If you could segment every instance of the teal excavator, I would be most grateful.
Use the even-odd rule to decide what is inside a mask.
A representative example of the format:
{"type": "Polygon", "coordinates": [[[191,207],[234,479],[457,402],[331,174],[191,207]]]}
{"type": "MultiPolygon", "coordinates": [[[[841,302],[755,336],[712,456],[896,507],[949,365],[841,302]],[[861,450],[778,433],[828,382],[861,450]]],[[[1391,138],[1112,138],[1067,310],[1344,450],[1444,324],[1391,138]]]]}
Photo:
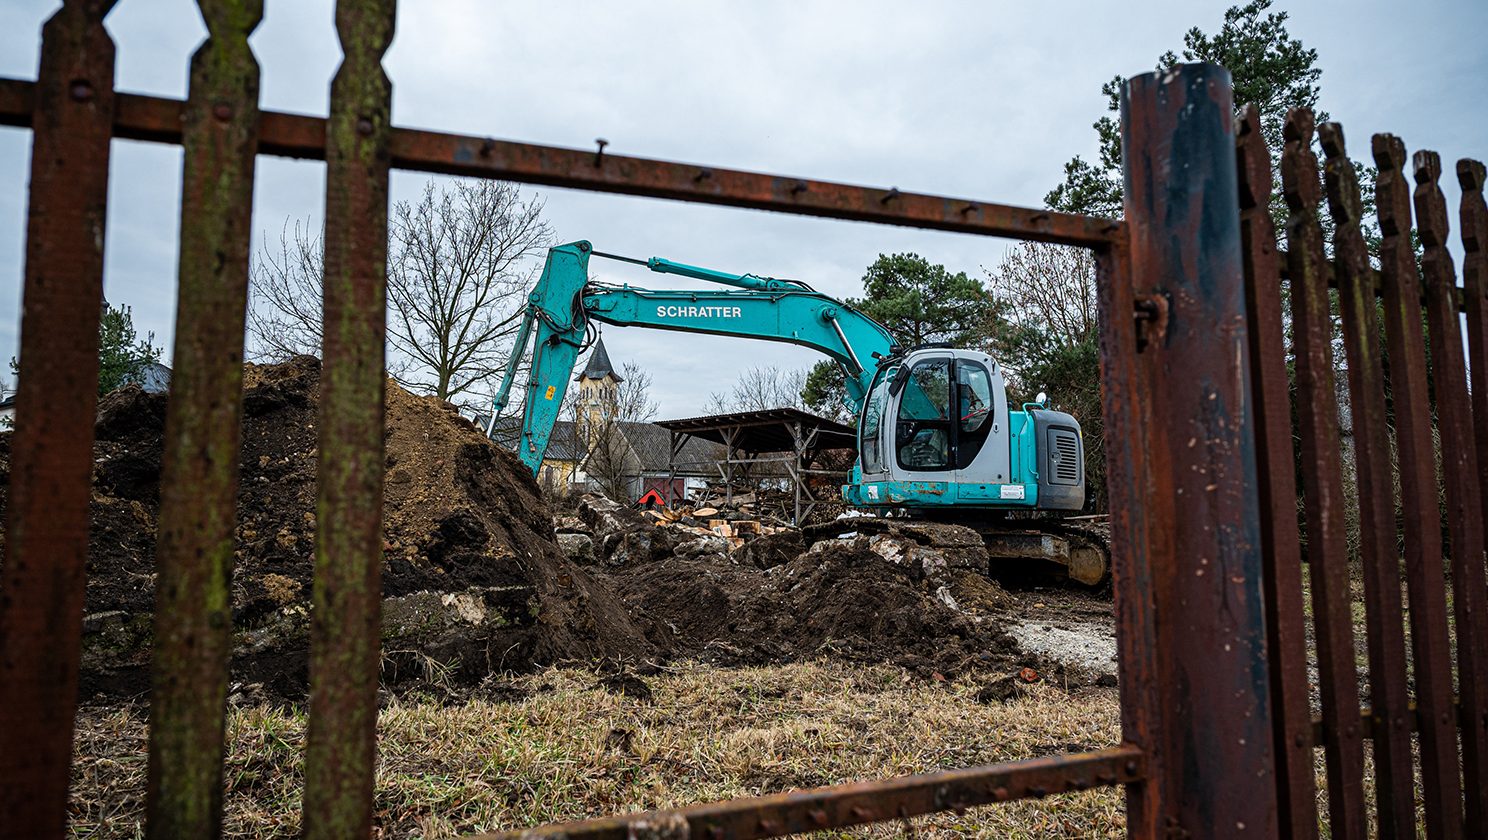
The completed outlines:
{"type": "Polygon", "coordinates": [[[593,323],[731,336],[796,344],[824,353],[843,369],[848,403],[858,432],[857,457],[841,495],[849,506],[886,515],[911,516],[976,527],[994,559],[1051,562],[1064,568],[1071,579],[1094,585],[1105,579],[1108,567],[1105,541],[1087,527],[1075,527],[1069,517],[1082,511],[1085,499],[1084,453],[1080,425],[1070,414],[1050,409],[1045,398],[1010,409],[1002,367],[984,352],[940,346],[900,347],[882,323],[800,281],[718,271],[656,258],[641,260],[595,251],[587,240],[553,247],[526,307],[509,363],[494,402],[492,427],[507,406],[517,371],[530,352],[530,378],[525,390],[516,454],[536,474],[541,465],[579,353],[591,342],[593,323]],[[718,290],[656,290],[591,281],[588,262],[595,257],[639,265],[657,273],[675,275],[731,287],[718,290]]]}

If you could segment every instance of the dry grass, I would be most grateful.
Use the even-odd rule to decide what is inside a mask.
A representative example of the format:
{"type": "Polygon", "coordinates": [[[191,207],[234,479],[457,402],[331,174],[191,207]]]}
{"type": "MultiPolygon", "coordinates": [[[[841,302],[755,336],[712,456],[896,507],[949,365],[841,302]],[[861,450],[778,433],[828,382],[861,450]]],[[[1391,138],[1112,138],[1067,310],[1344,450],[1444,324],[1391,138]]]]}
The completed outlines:
{"type": "MultiPolygon", "coordinates": [[[[685,664],[649,679],[655,702],[648,703],[602,690],[592,670],[556,669],[513,680],[528,696],[509,702],[475,701],[454,707],[406,700],[395,702],[380,714],[376,818],[382,837],[439,837],[894,775],[936,770],[1114,745],[1119,733],[1119,709],[1114,689],[1066,690],[1042,683],[1011,703],[984,705],[974,699],[982,681],[974,677],[945,683],[917,680],[896,668],[819,663],[732,670],[685,664]]],[[[301,711],[254,707],[231,712],[226,777],[227,833],[239,837],[297,836],[305,717],[301,711]]],[[[141,834],[146,744],[145,708],[83,710],[78,726],[71,832],[80,837],[132,837],[141,834]]],[[[830,836],[1117,837],[1124,831],[1120,789],[1104,789],[923,818],[830,836]]]]}

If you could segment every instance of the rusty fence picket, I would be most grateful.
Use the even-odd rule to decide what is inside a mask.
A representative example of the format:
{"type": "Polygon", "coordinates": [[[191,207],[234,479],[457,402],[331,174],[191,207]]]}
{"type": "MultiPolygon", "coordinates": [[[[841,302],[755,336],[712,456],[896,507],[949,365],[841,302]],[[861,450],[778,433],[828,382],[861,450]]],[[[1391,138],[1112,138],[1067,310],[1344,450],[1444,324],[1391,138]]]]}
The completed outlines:
{"type": "Polygon", "coordinates": [[[236,504],[242,409],[243,350],[256,141],[259,71],[247,40],[262,16],[262,3],[199,2],[209,36],[193,56],[183,127],[184,164],[174,360],[161,468],[151,705],[148,828],[152,837],[210,836],[221,829],[223,747],[232,621],[230,582],[236,534],[236,504]]]}
{"type": "Polygon", "coordinates": [[[1337,393],[1334,377],[1330,308],[1323,237],[1318,217],[1320,197],[1318,160],[1312,150],[1314,119],[1309,109],[1294,109],[1287,115],[1281,168],[1284,194],[1291,214],[1287,223],[1288,253],[1296,373],[1297,409],[1307,545],[1308,580],[1311,588],[1324,733],[1330,829],[1333,837],[1362,838],[1366,832],[1363,781],[1363,750],[1349,598],[1349,575],[1345,528],[1337,393]]]}
{"type": "Polygon", "coordinates": [[[1241,238],[1246,258],[1244,263],[1253,400],[1256,405],[1257,460],[1263,467],[1258,493],[1264,513],[1262,524],[1265,593],[1272,708],[1275,719],[1274,747],[1277,757],[1280,835],[1295,840],[1317,837],[1316,795],[1305,620],[1301,574],[1302,563],[1296,509],[1297,492],[1288,377],[1286,367],[1279,265],[1273,219],[1270,212],[1273,182],[1269,151],[1262,136],[1259,110],[1252,104],[1244,110],[1237,133],[1237,167],[1241,207],[1241,238]]]}
{"type": "Polygon", "coordinates": [[[311,838],[366,836],[371,833],[380,643],[385,384],[384,361],[385,338],[391,85],[380,62],[394,35],[394,0],[340,0],[334,18],[344,57],[332,83],[331,115],[326,124],[326,202],[323,346],[317,468],[318,494],[310,684],[311,690],[304,801],[305,836],[311,838]]]}
{"type": "Polygon", "coordinates": [[[1411,241],[1411,194],[1403,173],[1405,155],[1403,142],[1391,135],[1376,135],[1372,141],[1372,154],[1378,169],[1376,201],[1381,234],[1381,272],[1385,293],[1384,306],[1391,393],[1395,404],[1412,408],[1394,413],[1400,465],[1401,508],[1416,702],[1420,711],[1420,767],[1427,834],[1431,839],[1461,837],[1462,792],[1457,769],[1457,745],[1444,578],[1435,464],[1426,375],[1425,341],[1421,324],[1421,293],[1411,241]]]}
{"type": "MultiPolygon", "coordinates": [[[[1479,522],[1488,522],[1488,445],[1488,299],[1488,219],[1488,210],[1484,201],[1484,164],[1475,160],[1460,160],[1457,166],[1458,179],[1462,191],[1459,214],[1464,251],[1463,274],[1464,319],[1469,357],[1471,405],[1477,465],[1476,488],[1479,494],[1479,522]]],[[[1470,586],[1480,599],[1468,608],[1476,611],[1474,656],[1480,657],[1476,663],[1480,679],[1475,685],[1479,693],[1474,704],[1462,702],[1468,713],[1463,716],[1464,750],[1472,739],[1478,758],[1479,808],[1488,797],[1481,793],[1484,745],[1488,743],[1488,719],[1482,687],[1483,656],[1488,656],[1488,644],[1483,641],[1483,623],[1488,620],[1482,600],[1484,587],[1482,565],[1468,560],[1470,568],[1457,586],[1470,586]]],[[[1459,640],[1463,630],[1459,619],[1459,640]]],[[[1470,793],[1474,789],[1470,781],[1467,786],[1470,793]]]]}
{"type": "MultiPolygon", "coordinates": [[[[1459,215],[1462,241],[1464,249],[1463,282],[1465,321],[1468,343],[1470,379],[1480,487],[1488,487],[1488,206],[1484,200],[1485,166],[1477,160],[1460,160],[1457,165],[1457,174],[1461,192],[1459,215]]],[[[1488,521],[1488,493],[1482,493],[1484,521],[1488,521]]]]}
{"type": "Polygon", "coordinates": [[[1360,188],[1352,160],[1348,159],[1343,131],[1335,122],[1320,126],[1319,136],[1326,155],[1325,180],[1330,213],[1334,226],[1334,264],[1347,366],[1349,409],[1353,425],[1360,565],[1365,601],[1377,837],[1414,837],[1415,831],[1411,736],[1399,554],[1396,544],[1394,495],[1379,318],[1366,245],[1360,226],[1363,220],[1360,188]]]}
{"type": "Polygon", "coordinates": [[[1461,727],[1462,768],[1467,836],[1482,837],[1486,829],[1484,808],[1488,808],[1488,750],[1483,727],[1488,708],[1488,631],[1485,619],[1484,535],[1481,514],[1481,493],[1459,315],[1451,294],[1456,285],[1454,263],[1446,248],[1449,230],[1446,202],[1438,184],[1442,170],[1438,153],[1418,150],[1413,157],[1417,227],[1424,249],[1421,261],[1426,297],[1436,414],[1441,438],[1441,467],[1445,485],[1457,661],[1457,690],[1462,718],[1470,723],[1461,727]]]}
{"type": "Polygon", "coordinates": [[[20,379],[5,522],[5,556],[0,578],[0,837],[58,835],[65,823],[84,603],[94,416],[98,389],[98,341],[113,101],[114,45],[102,21],[114,3],[70,0],[44,25],[32,143],[20,355],[25,376],[20,379]]]}

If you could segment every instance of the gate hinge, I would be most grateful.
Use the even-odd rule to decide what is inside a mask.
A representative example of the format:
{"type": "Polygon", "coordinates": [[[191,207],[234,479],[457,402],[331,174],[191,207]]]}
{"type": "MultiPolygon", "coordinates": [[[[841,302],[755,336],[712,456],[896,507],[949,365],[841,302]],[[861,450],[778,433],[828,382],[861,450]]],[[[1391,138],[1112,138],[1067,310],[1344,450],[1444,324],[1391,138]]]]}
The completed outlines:
{"type": "Polygon", "coordinates": [[[1134,303],[1134,315],[1136,331],[1136,348],[1138,352],[1144,351],[1148,345],[1154,342],[1160,344],[1165,340],[1168,324],[1170,306],[1168,298],[1164,293],[1136,295],[1134,303]]]}

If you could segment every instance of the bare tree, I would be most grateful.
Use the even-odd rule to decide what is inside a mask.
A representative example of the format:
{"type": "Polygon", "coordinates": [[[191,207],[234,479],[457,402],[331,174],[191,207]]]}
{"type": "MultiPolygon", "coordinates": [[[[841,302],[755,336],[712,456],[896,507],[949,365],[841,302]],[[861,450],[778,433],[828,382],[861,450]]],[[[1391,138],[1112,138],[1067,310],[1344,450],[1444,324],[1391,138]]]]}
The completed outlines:
{"type": "Polygon", "coordinates": [[[280,236],[277,252],[265,245],[250,266],[250,301],[246,320],[249,358],[259,361],[280,362],[297,355],[319,355],[321,343],[321,307],[323,272],[323,246],[320,233],[313,233],[308,219],[303,225],[295,220],[292,232],[287,219],[280,236]]]}
{"type": "Polygon", "coordinates": [[[806,381],[806,371],[798,369],[782,369],[776,366],[763,366],[749,369],[742,374],[728,394],[712,393],[705,405],[705,411],[710,414],[717,414],[765,410],[775,408],[794,408],[805,410],[802,394],[806,381]]]}
{"type": "MultiPolygon", "coordinates": [[[[390,233],[388,277],[390,372],[402,385],[451,401],[486,383],[505,363],[524,293],[539,267],[536,259],[551,242],[551,229],[542,219],[541,199],[524,199],[517,185],[485,181],[472,184],[459,182],[439,190],[428,184],[418,203],[401,202],[394,209],[390,233]]],[[[323,243],[310,225],[297,223],[281,232],[278,249],[262,248],[252,268],[247,331],[250,358],[274,362],[301,354],[320,354],[323,243]]]]}
{"type": "Polygon", "coordinates": [[[995,297],[1008,308],[1000,314],[1017,323],[1035,327],[1064,343],[1078,343],[1093,335],[1096,328],[1096,268],[1093,252],[1087,249],[1030,242],[1024,242],[1010,248],[997,268],[988,272],[995,297]]]}
{"type": "Polygon", "coordinates": [[[630,445],[618,422],[604,421],[587,430],[583,468],[588,480],[604,495],[613,500],[624,503],[630,501],[629,477],[637,470],[636,458],[630,450],[630,445]]]}
{"type": "Polygon", "coordinates": [[[629,422],[644,422],[654,418],[658,410],[658,405],[649,397],[652,384],[652,376],[635,362],[625,362],[622,366],[622,382],[617,386],[615,416],[617,420],[629,422]]]}
{"type": "Polygon", "coordinates": [[[535,259],[551,244],[552,230],[541,218],[543,204],[538,198],[524,199],[518,187],[505,182],[483,181],[472,183],[456,182],[452,189],[436,190],[428,184],[419,203],[400,202],[394,210],[390,233],[388,289],[390,343],[403,358],[391,365],[391,372],[401,384],[449,400],[483,384],[502,369],[508,354],[506,338],[516,331],[515,316],[520,310],[523,292],[539,269],[535,259]]]}
{"type": "Polygon", "coordinates": [[[1036,243],[1022,243],[1009,249],[998,266],[988,272],[1003,321],[988,331],[992,343],[1012,375],[1010,386],[1025,398],[1046,389],[1055,406],[1068,411],[1080,421],[1083,434],[1088,495],[1095,510],[1104,510],[1106,494],[1094,255],[1085,249],[1036,243]]]}

